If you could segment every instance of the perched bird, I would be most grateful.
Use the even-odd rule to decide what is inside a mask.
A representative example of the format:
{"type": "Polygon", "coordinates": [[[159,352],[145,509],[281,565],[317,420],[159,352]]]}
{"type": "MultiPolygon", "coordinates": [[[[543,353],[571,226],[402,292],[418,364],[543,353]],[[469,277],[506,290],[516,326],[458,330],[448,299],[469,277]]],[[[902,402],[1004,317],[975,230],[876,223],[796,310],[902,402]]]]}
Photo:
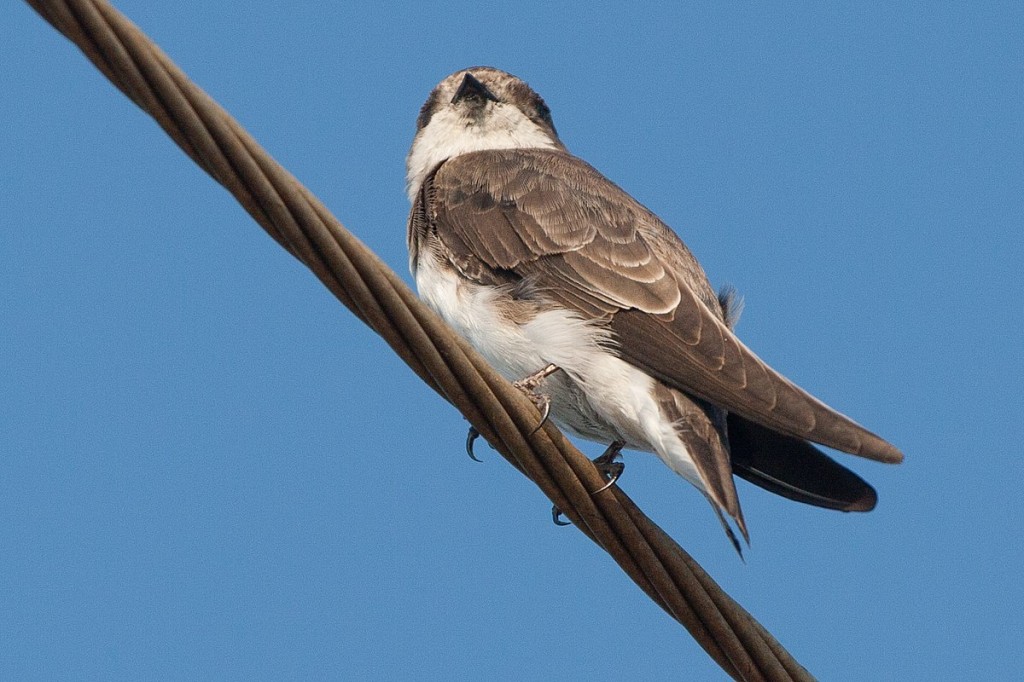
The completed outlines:
{"type": "Polygon", "coordinates": [[[489,67],[474,67],[451,74],[435,87],[419,113],[416,134],[407,159],[407,188],[412,207],[408,225],[410,265],[421,298],[510,381],[528,378],[549,401],[551,417],[568,432],[610,446],[599,462],[609,469],[621,448],[652,452],[707,496],[735,547],[740,548],[723,512],[750,542],[733,481],[733,472],[773,492],[808,504],[849,511],[869,511],[877,500],[872,487],[814,447],[808,441],[883,462],[901,462],[902,454],[893,446],[816,399],[761,361],[731,331],[739,309],[730,291],[717,296],[690,250],[659,218],[585,162],[569,153],[556,133],[548,105],[526,83],[511,74],[489,67]]]}

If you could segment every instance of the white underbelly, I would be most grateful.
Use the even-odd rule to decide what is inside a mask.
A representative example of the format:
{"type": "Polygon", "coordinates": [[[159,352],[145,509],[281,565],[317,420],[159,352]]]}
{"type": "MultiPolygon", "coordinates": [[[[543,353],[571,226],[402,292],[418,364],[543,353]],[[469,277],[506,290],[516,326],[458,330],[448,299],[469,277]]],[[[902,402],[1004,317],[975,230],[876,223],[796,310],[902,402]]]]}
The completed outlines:
{"type": "Polygon", "coordinates": [[[666,420],[652,394],[653,379],[612,352],[607,331],[564,308],[555,307],[539,312],[526,322],[513,322],[501,313],[500,297],[507,295],[499,289],[477,285],[460,278],[450,268],[438,266],[428,254],[422,254],[415,275],[419,292],[424,301],[475,348],[506,379],[514,381],[532,374],[552,363],[562,370],[546,379],[540,390],[551,397],[551,416],[560,426],[581,437],[607,444],[619,439],[629,448],[657,453],[675,471],[702,487],[690,456],[671,423],[666,420]]]}

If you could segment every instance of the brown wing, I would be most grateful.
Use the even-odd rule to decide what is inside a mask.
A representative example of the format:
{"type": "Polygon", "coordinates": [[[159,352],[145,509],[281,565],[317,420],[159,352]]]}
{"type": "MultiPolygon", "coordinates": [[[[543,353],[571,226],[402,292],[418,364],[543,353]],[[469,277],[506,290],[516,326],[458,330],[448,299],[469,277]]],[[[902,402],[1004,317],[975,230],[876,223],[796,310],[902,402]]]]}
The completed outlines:
{"type": "Polygon", "coordinates": [[[448,258],[468,276],[482,282],[507,281],[510,275],[527,280],[541,294],[588,317],[606,319],[615,332],[620,357],[673,387],[698,397],[767,428],[872,459],[896,463],[903,457],[896,448],[808,394],[764,363],[738,340],[722,320],[722,311],[702,269],[680,239],[654,215],[584,162],[562,151],[521,149],[478,152],[447,160],[425,181],[409,228],[414,231],[432,230],[448,251],[448,258]]]}

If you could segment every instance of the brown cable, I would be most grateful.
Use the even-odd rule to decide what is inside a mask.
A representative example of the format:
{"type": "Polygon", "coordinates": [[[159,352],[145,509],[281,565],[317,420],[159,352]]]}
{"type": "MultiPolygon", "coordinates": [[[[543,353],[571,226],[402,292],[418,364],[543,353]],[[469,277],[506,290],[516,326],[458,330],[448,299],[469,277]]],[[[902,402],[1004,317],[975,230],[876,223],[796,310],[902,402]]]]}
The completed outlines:
{"type": "Polygon", "coordinates": [[[230,191],[251,215],[279,244],[311,269],[332,293],[380,336],[432,388],[454,405],[503,456],[534,482],[577,527],[609,553],[622,568],[656,603],[678,620],[729,675],[738,680],[809,680],[813,679],[769,633],[723,591],[700,567],[616,486],[594,496],[589,493],[605,484],[593,465],[550,424],[534,434],[539,415],[536,408],[420,302],[396,274],[341,225],[311,193],[277,163],[231,117],[194,84],[142,32],[106,2],[99,0],[26,0],[34,9],[77,45],[113,83],[152,117],[199,166],[230,191]]]}

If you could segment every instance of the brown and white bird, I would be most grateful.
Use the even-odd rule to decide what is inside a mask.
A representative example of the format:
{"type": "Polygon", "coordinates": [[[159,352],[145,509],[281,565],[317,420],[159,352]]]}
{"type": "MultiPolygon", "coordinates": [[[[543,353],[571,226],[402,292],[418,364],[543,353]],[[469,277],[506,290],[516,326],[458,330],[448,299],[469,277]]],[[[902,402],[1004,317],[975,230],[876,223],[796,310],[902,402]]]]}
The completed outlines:
{"type": "Polygon", "coordinates": [[[621,447],[652,452],[706,495],[736,545],[723,511],[749,540],[732,476],[733,472],[769,490],[809,504],[848,511],[870,511],[877,499],[871,486],[812,446],[808,441],[883,462],[901,462],[902,454],[893,446],[816,399],[765,364],[730,329],[739,311],[728,293],[717,297],[693,254],[659,218],[585,162],[570,154],[557,136],[548,106],[524,81],[490,67],[473,67],[449,75],[434,89],[420,111],[415,138],[407,159],[407,182],[412,208],[408,226],[409,263],[421,297],[509,380],[520,380],[554,364],[559,370],[542,381],[554,421],[573,434],[609,445],[612,458],[621,447]]]}

